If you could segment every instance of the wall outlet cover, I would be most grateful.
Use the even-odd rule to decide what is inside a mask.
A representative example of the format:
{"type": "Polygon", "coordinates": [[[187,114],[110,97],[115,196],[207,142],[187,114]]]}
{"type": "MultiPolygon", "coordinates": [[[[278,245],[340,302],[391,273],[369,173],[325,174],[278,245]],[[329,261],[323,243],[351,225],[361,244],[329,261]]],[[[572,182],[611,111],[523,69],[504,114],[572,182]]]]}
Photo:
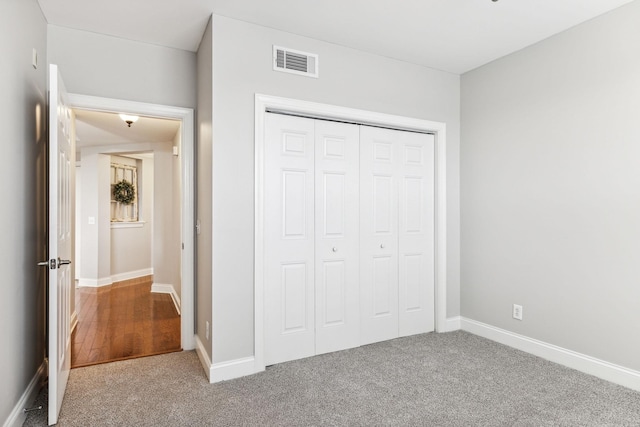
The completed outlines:
{"type": "Polygon", "coordinates": [[[512,315],[514,319],[519,320],[523,320],[523,308],[521,305],[513,304],[513,308],[512,315]]]}

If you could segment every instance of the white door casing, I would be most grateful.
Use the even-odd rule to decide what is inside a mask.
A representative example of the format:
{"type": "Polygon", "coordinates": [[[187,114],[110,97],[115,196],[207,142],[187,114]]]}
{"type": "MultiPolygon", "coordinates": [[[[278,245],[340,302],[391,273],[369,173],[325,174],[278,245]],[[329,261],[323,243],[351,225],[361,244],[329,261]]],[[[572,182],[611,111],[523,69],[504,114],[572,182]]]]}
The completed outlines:
{"type": "Polygon", "coordinates": [[[341,123],[307,119],[315,124],[315,217],[316,323],[316,354],[320,354],[359,346],[360,322],[359,306],[360,302],[359,285],[359,176],[358,172],[359,154],[359,134],[357,126],[341,123]]]}
{"type": "Polygon", "coordinates": [[[266,331],[265,362],[268,365],[315,355],[314,234],[314,121],[301,118],[268,114],[265,123],[267,145],[265,164],[265,199],[266,203],[265,228],[265,321],[266,331]]]}
{"type": "Polygon", "coordinates": [[[71,214],[72,200],[70,184],[72,170],[73,150],[71,122],[71,115],[64,86],[56,65],[51,64],[50,68],[49,129],[49,221],[48,229],[49,241],[49,315],[48,348],[49,352],[48,421],[49,425],[56,424],[63,399],[70,370],[70,298],[73,279],[70,263],[72,252],[71,214]]]}

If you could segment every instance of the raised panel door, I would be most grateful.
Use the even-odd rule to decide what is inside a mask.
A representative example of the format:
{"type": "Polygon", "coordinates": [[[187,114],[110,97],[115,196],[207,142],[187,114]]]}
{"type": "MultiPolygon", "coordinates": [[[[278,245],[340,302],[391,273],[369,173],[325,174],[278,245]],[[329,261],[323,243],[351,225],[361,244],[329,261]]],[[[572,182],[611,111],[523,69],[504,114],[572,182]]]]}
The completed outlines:
{"type": "Polygon", "coordinates": [[[315,235],[316,261],[316,353],[320,354],[359,346],[360,339],[359,248],[359,176],[358,172],[359,154],[359,136],[358,127],[354,125],[317,120],[315,124],[315,175],[316,179],[315,204],[316,231],[315,235]]]}
{"type": "Polygon", "coordinates": [[[434,160],[434,135],[398,131],[400,156],[398,169],[400,190],[399,191],[399,244],[398,250],[399,258],[399,335],[404,336],[433,331],[435,323],[434,309],[435,259],[435,234],[435,204],[434,191],[435,187],[434,160]]]}
{"type": "Polygon", "coordinates": [[[265,120],[265,225],[265,278],[265,361],[266,365],[307,357],[315,354],[315,329],[314,282],[315,278],[314,245],[314,121],[309,119],[267,113],[265,120]]]}
{"type": "Polygon", "coordinates": [[[360,281],[361,323],[361,345],[390,339],[398,337],[398,186],[397,182],[398,146],[398,133],[392,130],[361,126],[360,131],[360,281]]]}
{"type": "Polygon", "coordinates": [[[48,234],[49,238],[48,327],[48,353],[49,357],[48,388],[48,425],[56,424],[63,400],[70,371],[71,343],[70,319],[71,290],[73,285],[71,265],[72,244],[71,225],[71,215],[72,203],[70,183],[74,158],[73,152],[72,113],[68,105],[65,87],[56,65],[51,63],[49,77],[49,166],[48,170],[49,202],[48,234]]]}

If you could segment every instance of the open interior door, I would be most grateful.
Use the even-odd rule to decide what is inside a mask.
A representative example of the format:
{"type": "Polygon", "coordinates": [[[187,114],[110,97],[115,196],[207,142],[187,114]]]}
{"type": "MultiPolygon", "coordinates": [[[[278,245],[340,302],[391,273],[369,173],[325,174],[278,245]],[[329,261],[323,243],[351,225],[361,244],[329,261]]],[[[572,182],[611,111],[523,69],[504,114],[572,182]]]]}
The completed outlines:
{"type": "Polygon", "coordinates": [[[49,261],[48,324],[49,328],[48,335],[49,380],[48,391],[48,425],[56,424],[63,399],[70,370],[70,303],[71,287],[73,282],[72,271],[70,267],[72,250],[71,215],[72,202],[70,189],[71,163],[73,157],[71,127],[71,112],[67,106],[65,89],[56,65],[50,65],[49,82],[50,93],[49,106],[49,226],[48,234],[49,242],[49,261]]]}

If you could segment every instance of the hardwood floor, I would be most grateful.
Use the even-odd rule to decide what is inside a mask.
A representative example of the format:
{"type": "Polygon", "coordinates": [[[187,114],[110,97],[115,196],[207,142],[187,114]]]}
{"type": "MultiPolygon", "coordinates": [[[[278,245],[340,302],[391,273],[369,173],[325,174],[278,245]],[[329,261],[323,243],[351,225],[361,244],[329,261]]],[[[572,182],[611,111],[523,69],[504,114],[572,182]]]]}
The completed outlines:
{"type": "Polygon", "coordinates": [[[110,286],[99,288],[76,288],[76,310],[78,314],[78,323],[72,335],[72,353],[71,364],[72,368],[114,361],[177,351],[181,351],[180,326],[180,319],[170,295],[151,293],[152,275],[147,277],[116,283],[110,286]]]}

